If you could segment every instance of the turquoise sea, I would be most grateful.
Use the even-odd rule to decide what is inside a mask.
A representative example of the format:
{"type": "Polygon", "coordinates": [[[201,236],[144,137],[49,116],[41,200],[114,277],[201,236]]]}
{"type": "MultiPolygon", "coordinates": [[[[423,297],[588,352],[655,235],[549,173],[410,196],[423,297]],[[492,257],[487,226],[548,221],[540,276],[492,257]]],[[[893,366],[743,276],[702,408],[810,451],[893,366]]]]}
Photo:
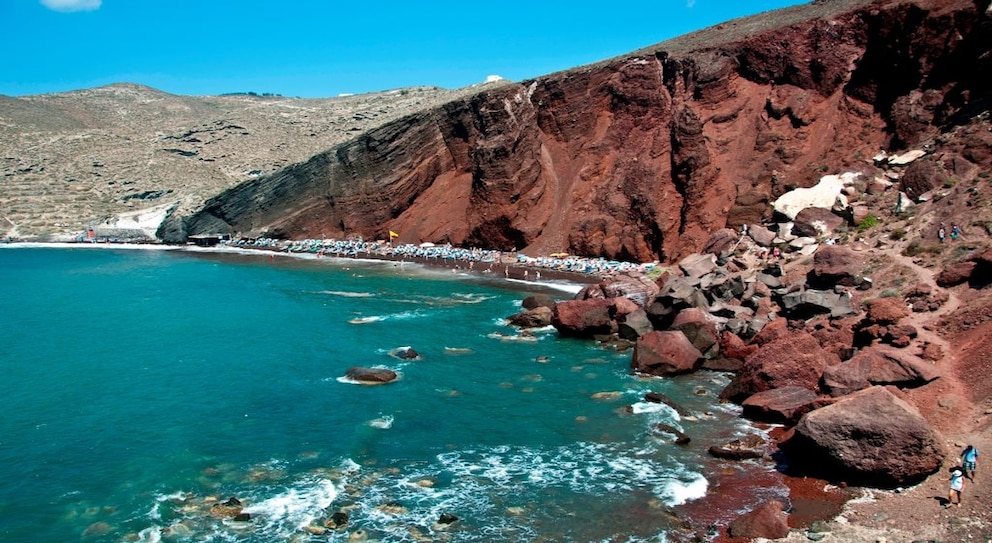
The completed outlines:
{"type": "Polygon", "coordinates": [[[641,379],[628,374],[630,353],[617,353],[587,341],[559,338],[552,328],[523,339],[503,322],[529,293],[545,292],[566,300],[575,286],[528,284],[398,263],[171,250],[0,247],[0,542],[268,541],[668,541],[675,511],[703,502],[717,490],[715,480],[739,469],[706,457],[705,446],[750,430],[734,410],[714,400],[730,377],[708,372],[675,379],[641,379]],[[399,372],[400,380],[383,386],[361,386],[342,379],[351,366],[383,366],[399,372]],[[240,499],[251,519],[240,523],[210,515],[211,504],[233,497],[240,499]],[[648,391],[664,392],[694,414],[683,418],[666,406],[641,402],[648,391]],[[694,439],[687,447],[651,430],[661,422],[683,429],[694,439]],[[348,525],[320,534],[318,528],[336,512],[348,513],[348,525]],[[421,353],[419,360],[399,360],[390,351],[407,345],[421,353]],[[458,517],[452,524],[437,524],[442,512],[458,517]]]}

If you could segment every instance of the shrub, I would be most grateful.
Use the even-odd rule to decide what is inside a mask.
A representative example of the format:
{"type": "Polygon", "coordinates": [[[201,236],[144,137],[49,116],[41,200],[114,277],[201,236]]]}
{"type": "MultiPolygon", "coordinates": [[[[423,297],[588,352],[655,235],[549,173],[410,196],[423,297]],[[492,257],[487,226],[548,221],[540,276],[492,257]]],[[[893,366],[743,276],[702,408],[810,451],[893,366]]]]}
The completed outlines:
{"type": "Polygon", "coordinates": [[[898,228],[889,233],[889,238],[895,241],[897,241],[905,238],[907,231],[902,228],[898,228]]]}
{"type": "Polygon", "coordinates": [[[869,214],[857,225],[858,232],[864,232],[868,230],[877,226],[880,222],[879,218],[873,215],[869,214]]]}

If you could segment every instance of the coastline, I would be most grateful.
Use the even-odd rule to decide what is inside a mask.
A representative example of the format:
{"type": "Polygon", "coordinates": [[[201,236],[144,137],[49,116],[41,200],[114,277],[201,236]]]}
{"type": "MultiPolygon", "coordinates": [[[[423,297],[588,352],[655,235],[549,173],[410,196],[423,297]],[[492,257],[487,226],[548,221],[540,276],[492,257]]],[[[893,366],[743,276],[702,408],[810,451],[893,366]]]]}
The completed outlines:
{"type": "MultiPolygon", "coordinates": [[[[713,484],[704,497],[675,507],[676,513],[690,521],[696,531],[713,524],[724,527],[741,513],[739,507],[745,497],[766,496],[770,499],[784,499],[791,504],[790,527],[794,530],[803,530],[816,521],[828,521],[839,515],[848,501],[855,497],[849,491],[844,492],[821,481],[793,478],[776,470],[777,464],[773,459],[767,458],[754,463],[736,462],[717,473],[707,475],[713,484]]],[[[554,288],[557,281],[575,286],[573,293],[584,285],[597,283],[605,279],[601,275],[540,268],[506,258],[490,263],[453,261],[412,256],[400,256],[360,252],[354,255],[334,255],[287,251],[275,248],[218,246],[214,247],[200,247],[193,245],[138,244],[116,243],[25,242],[0,244],[0,248],[36,248],[175,251],[204,254],[239,255],[274,258],[278,256],[309,261],[332,260],[339,264],[351,261],[371,263],[415,264],[441,273],[448,271],[508,284],[523,290],[528,286],[554,288]]],[[[734,541],[721,535],[712,541],[734,541]]]]}

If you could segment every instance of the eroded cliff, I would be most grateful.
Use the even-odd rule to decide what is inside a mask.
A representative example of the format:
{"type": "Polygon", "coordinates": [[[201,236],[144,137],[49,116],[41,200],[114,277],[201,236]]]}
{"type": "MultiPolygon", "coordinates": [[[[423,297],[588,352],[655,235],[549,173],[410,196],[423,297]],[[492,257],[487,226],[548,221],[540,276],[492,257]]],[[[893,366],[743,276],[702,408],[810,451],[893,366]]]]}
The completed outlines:
{"type": "MultiPolygon", "coordinates": [[[[516,84],[507,84],[395,121],[304,162],[233,188],[208,201],[198,213],[170,217],[158,233],[166,240],[180,240],[191,234],[223,232],[291,238],[362,236],[385,238],[390,229],[401,234],[400,241],[428,241],[547,253],[560,251],[636,261],[671,260],[696,250],[715,229],[770,218],[770,201],[792,187],[813,185],[822,174],[859,169],[877,150],[943,144],[937,136],[988,109],[991,82],[988,1],[866,1],[834,0],[767,14],[722,25],[621,58],[516,84]]],[[[954,160],[983,161],[963,152],[954,160]]]]}

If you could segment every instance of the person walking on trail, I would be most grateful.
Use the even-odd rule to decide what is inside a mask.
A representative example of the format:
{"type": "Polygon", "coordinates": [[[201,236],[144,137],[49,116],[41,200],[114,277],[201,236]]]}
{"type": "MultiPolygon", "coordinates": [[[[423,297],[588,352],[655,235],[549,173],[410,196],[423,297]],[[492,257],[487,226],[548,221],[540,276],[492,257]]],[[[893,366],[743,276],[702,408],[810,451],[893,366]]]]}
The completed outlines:
{"type": "Polygon", "coordinates": [[[946,237],[946,230],[945,225],[941,224],[937,234],[938,238],[940,242],[944,242],[946,237]]]}
{"type": "Polygon", "coordinates": [[[960,236],[961,232],[960,228],[955,224],[952,226],[950,234],[952,241],[956,241],[960,236]]]}
{"type": "Polygon", "coordinates": [[[963,451],[961,455],[963,470],[968,479],[974,482],[975,478],[975,473],[977,465],[978,452],[977,448],[969,444],[963,451]]]}
{"type": "Polygon", "coordinates": [[[955,468],[951,473],[948,496],[948,501],[945,507],[949,507],[953,504],[960,508],[961,500],[961,494],[963,490],[964,482],[964,475],[960,469],[955,468]]]}

